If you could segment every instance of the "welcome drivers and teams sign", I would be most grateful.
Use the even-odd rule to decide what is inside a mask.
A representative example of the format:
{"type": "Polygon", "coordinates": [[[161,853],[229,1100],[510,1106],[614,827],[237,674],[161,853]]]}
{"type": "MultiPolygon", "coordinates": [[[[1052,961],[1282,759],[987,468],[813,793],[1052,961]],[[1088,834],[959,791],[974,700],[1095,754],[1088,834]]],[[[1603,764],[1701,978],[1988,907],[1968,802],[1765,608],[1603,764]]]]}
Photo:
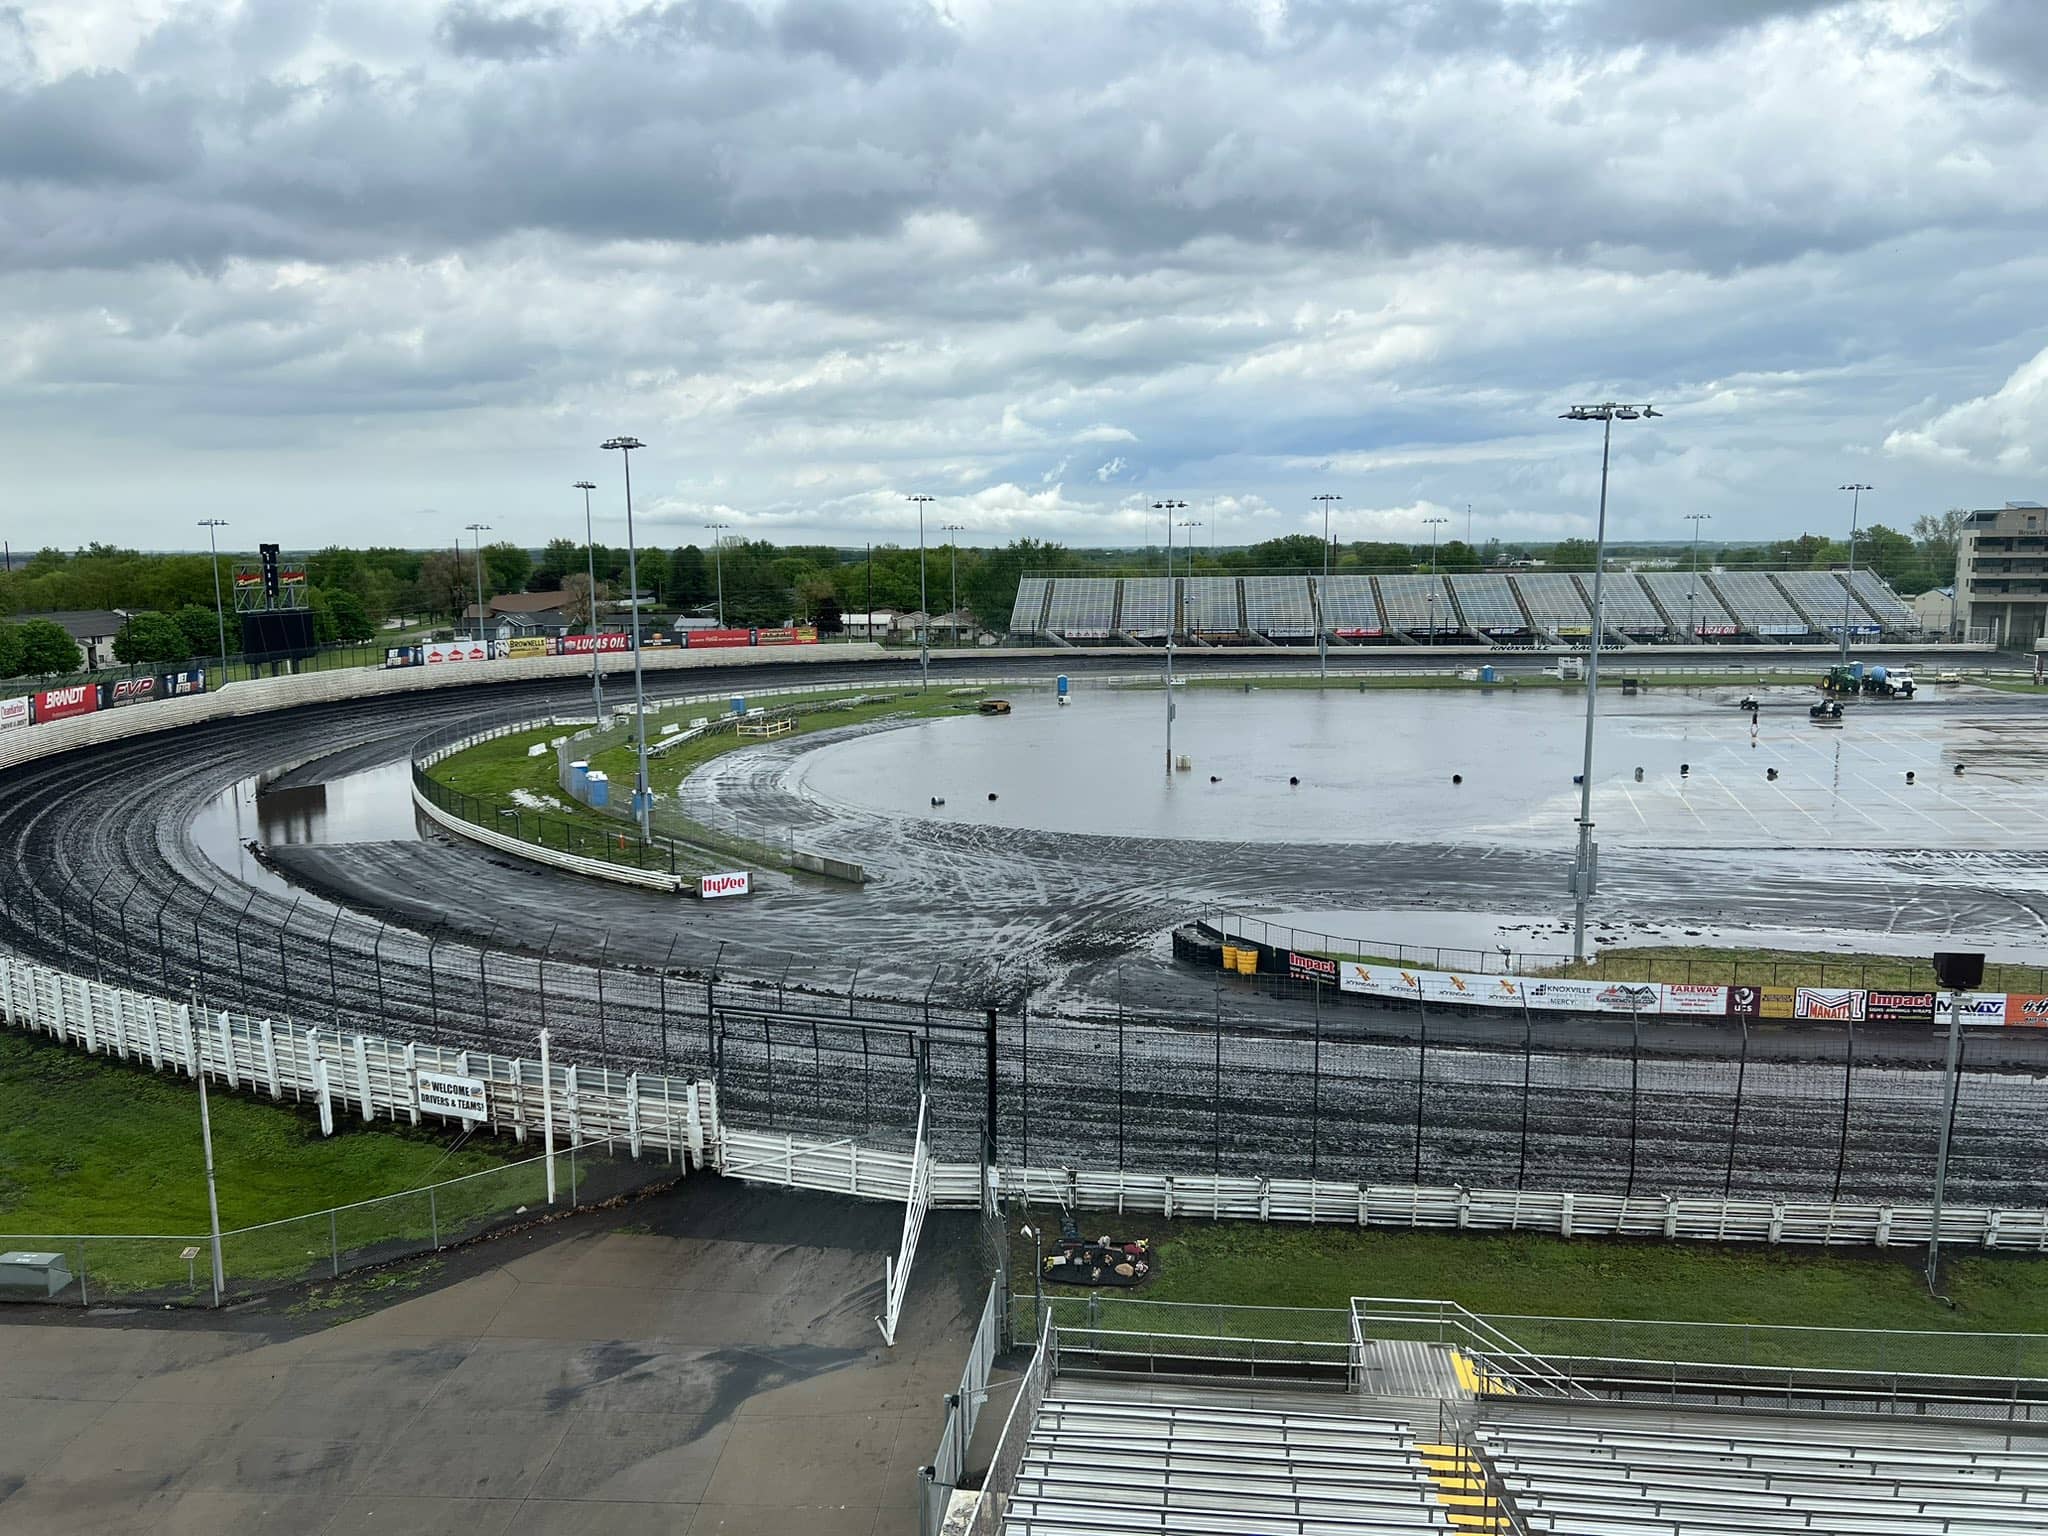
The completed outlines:
{"type": "Polygon", "coordinates": [[[421,1069],[416,1071],[416,1100],[419,1110],[479,1122],[487,1118],[486,1087],[484,1080],[442,1074],[421,1069]]]}

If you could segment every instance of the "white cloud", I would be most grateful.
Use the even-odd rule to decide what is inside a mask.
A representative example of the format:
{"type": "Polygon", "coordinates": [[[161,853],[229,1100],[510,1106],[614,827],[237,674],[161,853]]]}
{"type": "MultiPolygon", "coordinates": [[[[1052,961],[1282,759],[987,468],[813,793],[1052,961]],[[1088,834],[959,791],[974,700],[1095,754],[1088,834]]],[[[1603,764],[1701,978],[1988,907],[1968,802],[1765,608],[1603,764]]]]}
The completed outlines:
{"type": "Polygon", "coordinates": [[[1885,452],[1898,456],[1980,468],[2002,473],[2020,473],[2048,469],[2048,348],[2044,348],[2010,375],[1996,392],[1948,408],[1914,429],[1893,431],[1884,441],[1885,452]]]}

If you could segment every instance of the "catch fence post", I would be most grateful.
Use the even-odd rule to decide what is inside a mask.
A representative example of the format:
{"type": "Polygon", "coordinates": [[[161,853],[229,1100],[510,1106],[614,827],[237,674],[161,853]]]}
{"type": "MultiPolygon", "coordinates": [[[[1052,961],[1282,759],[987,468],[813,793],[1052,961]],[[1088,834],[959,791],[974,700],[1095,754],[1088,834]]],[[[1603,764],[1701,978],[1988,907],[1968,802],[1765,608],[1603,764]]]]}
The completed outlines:
{"type": "Polygon", "coordinates": [[[1746,1019],[1738,1019],[1742,1031],[1738,1063],[1738,1073],[1730,1126],[1723,1199],[1732,1196],[1732,1182],[1736,1159],[1740,1120],[1746,1075],[1746,1063],[1749,1044],[1749,1035],[1746,1019]]]}
{"type": "Polygon", "coordinates": [[[1844,1053],[1844,1081],[1842,1097],[1842,1111],[1838,1141],[1838,1158],[1831,1201],[1839,1204],[1845,1169],[1853,1085],[1854,1022],[1850,1020],[1846,1024],[1846,1033],[1844,1053]]]}
{"type": "Polygon", "coordinates": [[[1413,1183],[1420,1187],[1424,1123],[1427,1046],[1427,1025],[1422,988],[1418,976],[1416,988],[1419,1036],[1418,1041],[1418,1065],[1416,1091],[1416,1107],[1413,1164],[1413,1183]]]}

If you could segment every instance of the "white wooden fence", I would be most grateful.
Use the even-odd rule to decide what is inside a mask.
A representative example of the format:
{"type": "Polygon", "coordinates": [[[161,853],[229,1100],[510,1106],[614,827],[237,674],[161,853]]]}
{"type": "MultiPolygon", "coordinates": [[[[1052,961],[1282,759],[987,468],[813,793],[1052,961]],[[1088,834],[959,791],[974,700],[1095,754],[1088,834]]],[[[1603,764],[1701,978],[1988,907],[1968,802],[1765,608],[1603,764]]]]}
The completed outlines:
{"type": "Polygon", "coordinates": [[[932,1203],[933,1163],[927,1139],[928,1123],[928,1097],[920,1092],[917,1130],[910,1163],[905,1225],[897,1256],[893,1261],[885,1259],[884,1312],[877,1320],[887,1346],[892,1346],[908,1289],[910,1275],[923,1223],[932,1203]]]}

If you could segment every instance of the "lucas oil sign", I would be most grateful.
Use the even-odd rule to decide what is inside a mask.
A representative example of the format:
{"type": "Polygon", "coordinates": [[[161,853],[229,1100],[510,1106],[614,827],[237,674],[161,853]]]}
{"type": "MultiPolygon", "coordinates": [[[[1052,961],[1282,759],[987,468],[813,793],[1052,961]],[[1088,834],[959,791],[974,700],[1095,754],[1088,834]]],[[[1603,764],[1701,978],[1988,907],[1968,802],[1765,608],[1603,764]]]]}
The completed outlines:
{"type": "Polygon", "coordinates": [[[708,899],[737,896],[748,894],[750,889],[750,873],[745,871],[704,875],[700,879],[699,898],[708,899]]]}

